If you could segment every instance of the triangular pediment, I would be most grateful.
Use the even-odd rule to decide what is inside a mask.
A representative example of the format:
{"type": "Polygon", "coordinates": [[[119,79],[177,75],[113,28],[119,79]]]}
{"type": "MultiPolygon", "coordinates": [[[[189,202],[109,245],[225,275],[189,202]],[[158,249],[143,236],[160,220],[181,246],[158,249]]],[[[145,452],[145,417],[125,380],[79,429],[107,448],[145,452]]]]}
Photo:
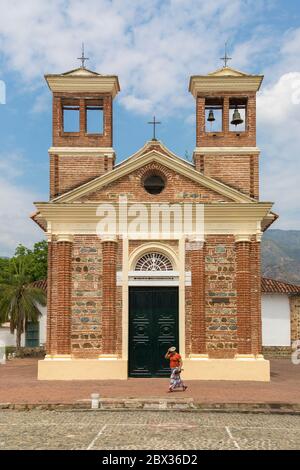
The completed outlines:
{"type": "Polygon", "coordinates": [[[188,166],[193,168],[193,164],[185,160],[174,153],[169,149],[160,141],[152,139],[154,140],[147,141],[144,146],[132,155],[118,164],[115,168],[117,168],[129,162],[131,162],[139,158],[140,156],[145,155],[151,152],[156,152],[164,155],[169,157],[174,160],[179,160],[188,166]]]}
{"type": "Polygon", "coordinates": [[[217,71],[212,72],[207,75],[212,76],[217,76],[215,77],[221,76],[225,76],[242,77],[251,75],[226,66],[216,70],[217,71]]]}
{"type": "Polygon", "coordinates": [[[172,174],[189,180],[193,183],[193,187],[198,185],[219,196],[220,197],[214,199],[219,202],[230,202],[247,203],[251,202],[255,203],[255,201],[246,195],[214,179],[204,175],[195,169],[193,165],[185,161],[171,152],[170,154],[164,153],[155,149],[150,150],[146,146],[138,152],[118,165],[113,170],[86,183],[54,199],[52,203],[60,204],[61,203],[86,202],[94,200],[94,196],[97,192],[101,194],[101,188],[105,188],[109,185],[115,184],[116,190],[119,190],[116,184],[124,178],[138,170],[143,170],[148,165],[157,165],[170,170],[172,174]]]}
{"type": "Polygon", "coordinates": [[[62,76],[87,76],[85,77],[92,76],[102,76],[98,73],[82,67],[80,67],[64,73],[63,72],[62,76]]]}

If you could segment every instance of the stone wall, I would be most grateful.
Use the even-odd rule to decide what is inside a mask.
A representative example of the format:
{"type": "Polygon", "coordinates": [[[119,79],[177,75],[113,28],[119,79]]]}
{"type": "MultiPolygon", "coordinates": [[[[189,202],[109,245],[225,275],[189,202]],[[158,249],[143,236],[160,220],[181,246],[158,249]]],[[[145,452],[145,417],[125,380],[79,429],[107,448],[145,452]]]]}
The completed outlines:
{"type": "Polygon", "coordinates": [[[72,295],[71,311],[72,315],[71,348],[72,354],[78,357],[96,357],[101,353],[102,349],[101,317],[102,307],[102,248],[100,240],[97,236],[75,236],[73,246],[72,295]]]}
{"type": "Polygon", "coordinates": [[[207,351],[210,357],[233,357],[237,351],[237,301],[236,278],[236,262],[235,241],[233,236],[208,236],[206,240],[205,259],[205,281],[206,329],[207,351]]]}

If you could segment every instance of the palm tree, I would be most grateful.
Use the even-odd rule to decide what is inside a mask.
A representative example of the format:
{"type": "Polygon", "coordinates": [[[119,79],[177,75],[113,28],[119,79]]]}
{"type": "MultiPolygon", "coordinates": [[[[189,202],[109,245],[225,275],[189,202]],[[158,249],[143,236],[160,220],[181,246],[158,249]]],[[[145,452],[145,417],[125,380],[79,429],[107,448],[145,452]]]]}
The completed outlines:
{"type": "Polygon", "coordinates": [[[25,326],[27,322],[37,322],[41,314],[37,306],[38,304],[46,306],[46,296],[43,290],[32,285],[30,277],[28,273],[28,263],[25,257],[19,257],[10,259],[8,270],[0,281],[0,324],[10,322],[10,330],[12,334],[16,331],[16,345],[18,350],[21,345],[21,336],[24,332],[25,326]]]}

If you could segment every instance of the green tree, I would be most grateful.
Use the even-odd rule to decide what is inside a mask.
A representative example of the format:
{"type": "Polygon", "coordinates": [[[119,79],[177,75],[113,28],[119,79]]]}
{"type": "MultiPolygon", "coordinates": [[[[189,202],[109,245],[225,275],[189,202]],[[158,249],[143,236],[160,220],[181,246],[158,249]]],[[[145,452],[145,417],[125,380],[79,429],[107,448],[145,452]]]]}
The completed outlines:
{"type": "Polygon", "coordinates": [[[13,334],[16,330],[16,345],[19,350],[21,343],[21,336],[24,331],[27,322],[37,322],[41,314],[36,304],[46,305],[46,295],[43,290],[35,287],[30,283],[32,282],[31,265],[28,256],[19,254],[17,257],[12,258],[9,262],[8,270],[2,278],[0,282],[0,324],[10,322],[10,330],[13,334]]]}
{"type": "Polygon", "coordinates": [[[27,259],[26,265],[27,273],[30,277],[31,282],[32,281],[44,279],[47,277],[47,266],[48,244],[44,239],[43,241],[35,243],[32,250],[28,248],[21,244],[16,248],[14,258],[18,259],[20,257],[27,259]]]}

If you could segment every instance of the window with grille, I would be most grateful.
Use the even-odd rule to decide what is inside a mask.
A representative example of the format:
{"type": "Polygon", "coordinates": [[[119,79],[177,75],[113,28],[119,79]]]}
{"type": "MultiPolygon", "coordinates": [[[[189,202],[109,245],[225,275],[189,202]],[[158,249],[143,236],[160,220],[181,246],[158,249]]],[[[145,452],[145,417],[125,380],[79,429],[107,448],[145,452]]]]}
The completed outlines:
{"type": "Polygon", "coordinates": [[[157,252],[152,252],[144,255],[140,258],[136,264],[135,270],[138,271],[172,271],[173,267],[171,262],[168,257],[161,253],[157,252]]]}

